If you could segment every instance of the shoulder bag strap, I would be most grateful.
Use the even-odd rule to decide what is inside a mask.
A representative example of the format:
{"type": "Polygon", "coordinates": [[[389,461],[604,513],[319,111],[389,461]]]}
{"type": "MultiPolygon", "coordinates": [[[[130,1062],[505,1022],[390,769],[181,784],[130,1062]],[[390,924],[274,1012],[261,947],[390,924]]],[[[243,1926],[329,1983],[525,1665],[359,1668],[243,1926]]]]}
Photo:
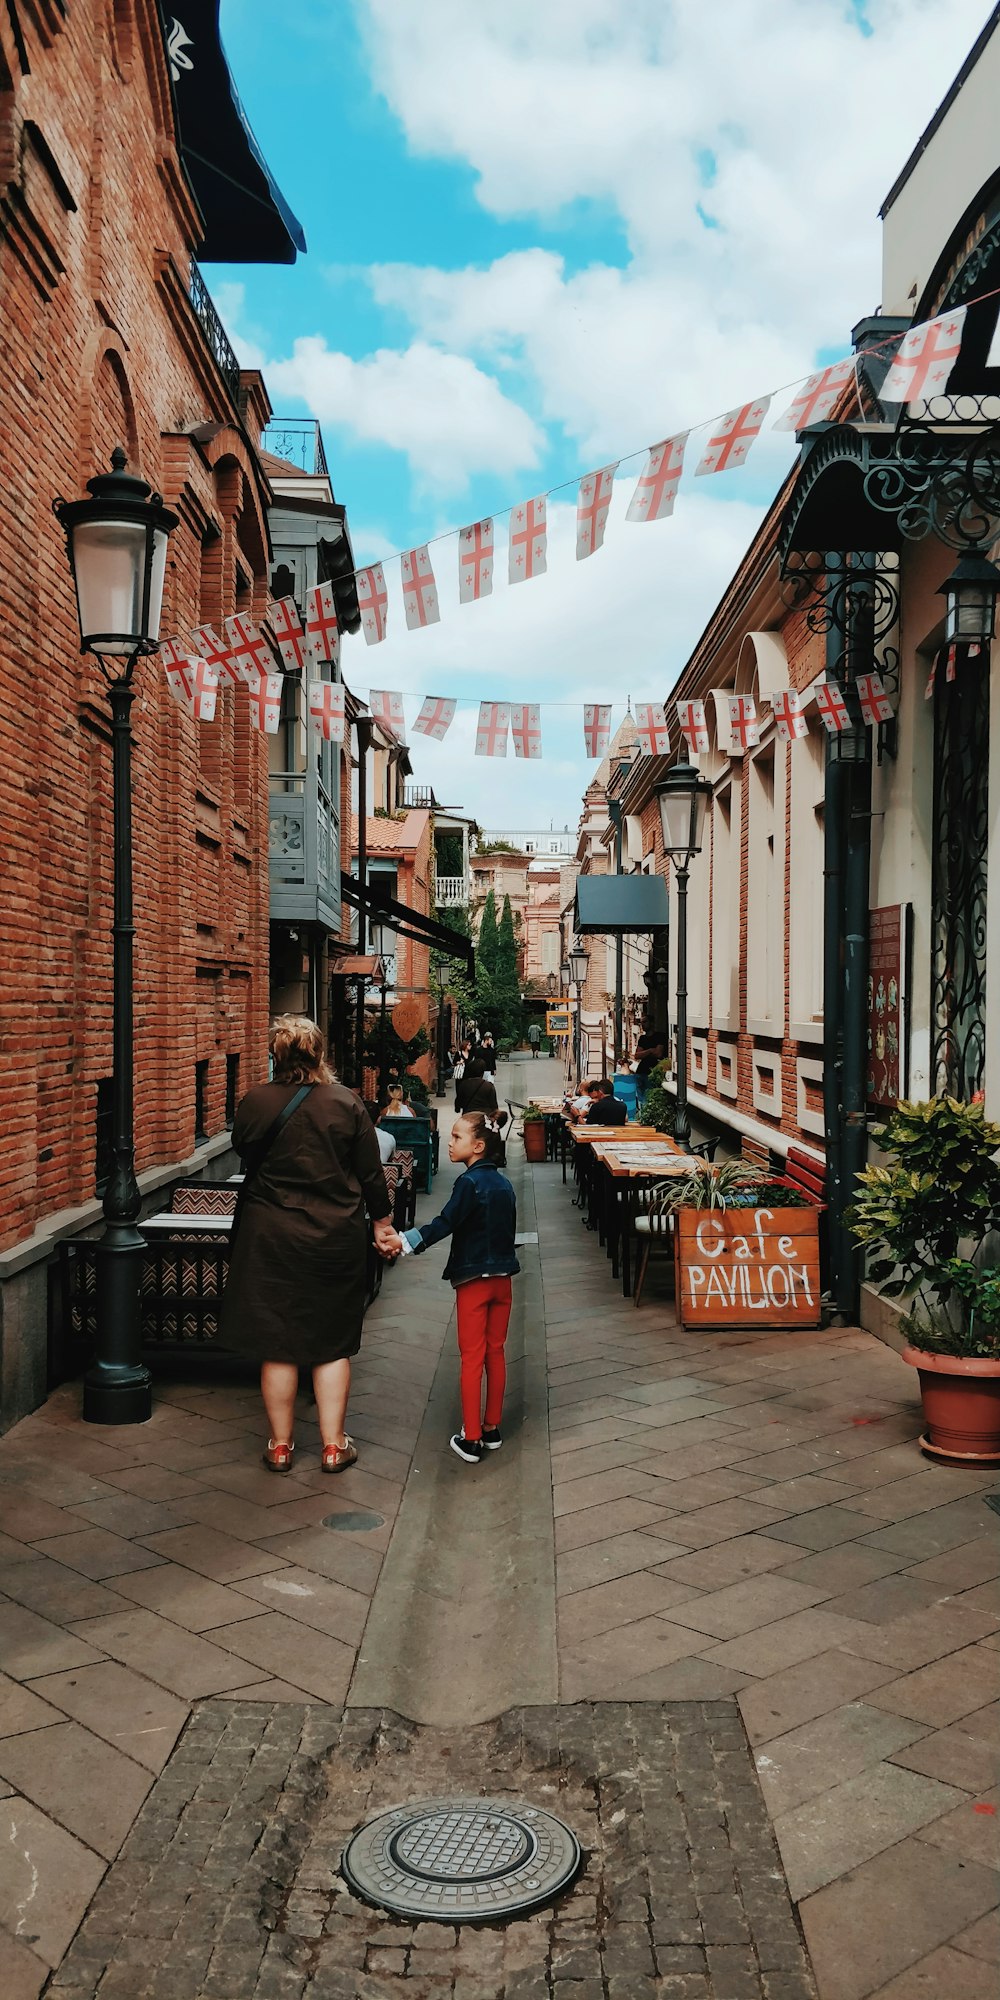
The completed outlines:
{"type": "Polygon", "coordinates": [[[243,1181],[239,1189],[230,1237],[235,1231],[245,1203],[246,1197],[272,1146],[294,1113],[310,1094],[314,1086],[307,1084],[299,1087],[281,1110],[253,1151],[245,1157],[245,1168],[243,1181]]]}

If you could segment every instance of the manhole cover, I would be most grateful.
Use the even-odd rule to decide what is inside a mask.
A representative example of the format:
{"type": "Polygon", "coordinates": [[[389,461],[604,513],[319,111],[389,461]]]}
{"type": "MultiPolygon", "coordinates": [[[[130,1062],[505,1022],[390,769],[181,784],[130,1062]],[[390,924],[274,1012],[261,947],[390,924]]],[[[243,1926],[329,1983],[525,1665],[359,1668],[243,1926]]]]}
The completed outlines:
{"type": "Polygon", "coordinates": [[[359,1896],[396,1914],[428,1922],[494,1921],[529,1911],[554,1899],[574,1878],[582,1861],[579,1843],[570,1829],[548,1812],[497,1798],[420,1801],[380,1814],[354,1835],[343,1853],[341,1868],[346,1880],[359,1896]]]}
{"type": "Polygon", "coordinates": [[[344,1510],[323,1518],[322,1527],[348,1532],[361,1532],[373,1530],[382,1526],[385,1518],[375,1512],[362,1510],[344,1510]]]}

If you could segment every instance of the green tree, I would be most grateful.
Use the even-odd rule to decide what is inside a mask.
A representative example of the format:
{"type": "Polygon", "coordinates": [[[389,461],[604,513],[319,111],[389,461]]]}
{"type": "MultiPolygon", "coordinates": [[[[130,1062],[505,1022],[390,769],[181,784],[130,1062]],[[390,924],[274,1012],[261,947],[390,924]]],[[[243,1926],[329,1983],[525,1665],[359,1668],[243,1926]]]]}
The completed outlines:
{"type": "Polygon", "coordinates": [[[506,1039],[517,1040],[520,1034],[521,1012],[519,956],[512,909],[509,896],[505,896],[497,931],[497,946],[494,976],[496,1005],[501,1017],[500,1035],[506,1039]]]}
{"type": "Polygon", "coordinates": [[[492,888],[487,893],[480,916],[477,941],[477,965],[492,976],[496,972],[498,953],[498,930],[496,904],[494,892],[492,888]]]}

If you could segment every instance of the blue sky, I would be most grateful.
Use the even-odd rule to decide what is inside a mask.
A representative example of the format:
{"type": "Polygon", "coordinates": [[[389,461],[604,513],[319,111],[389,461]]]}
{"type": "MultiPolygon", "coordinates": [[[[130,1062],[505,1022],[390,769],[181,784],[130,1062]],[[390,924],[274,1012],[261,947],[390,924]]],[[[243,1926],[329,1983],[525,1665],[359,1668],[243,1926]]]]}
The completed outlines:
{"type": "MultiPolygon", "coordinates": [[[[797,378],[844,349],[851,324],[879,303],[878,204],[980,27],[984,0],[688,0],[545,0],[507,0],[503,9],[469,10],[468,0],[287,0],[279,20],[257,0],[222,0],[222,28],[232,68],[263,152],[305,228],[310,250],[294,267],[210,267],[207,276],[243,358],[262,364],[276,412],[320,416],[337,495],[347,504],[358,562],[385,555],[517,502],[797,378]]],[[[674,519],[645,527],[623,521],[637,466],[621,468],[604,549],[584,564],[575,562],[571,491],[550,506],[549,575],[508,590],[505,521],[498,520],[494,598],[459,609],[454,542],[433,550],[443,621],[422,633],[405,633],[397,564],[387,564],[391,636],[379,649],[353,640],[344,653],[348,683],[460,696],[465,704],[444,746],[416,739],[415,774],[489,822],[575,822],[588,773],[578,709],[582,701],[665,698],[790,460],[788,438],[765,430],[745,471],[691,484],[696,437],[674,519]],[[479,699],[542,700],[546,758],[536,766],[470,760],[473,705],[479,699]]]]}

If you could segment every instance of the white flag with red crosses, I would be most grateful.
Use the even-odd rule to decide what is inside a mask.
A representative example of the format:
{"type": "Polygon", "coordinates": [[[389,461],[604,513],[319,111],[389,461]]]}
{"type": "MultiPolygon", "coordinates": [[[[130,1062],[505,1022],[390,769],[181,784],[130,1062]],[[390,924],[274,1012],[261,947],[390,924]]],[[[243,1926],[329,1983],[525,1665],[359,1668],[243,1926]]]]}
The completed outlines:
{"type": "Polygon", "coordinates": [[[247,688],[251,725],[257,731],[270,735],[277,735],[280,723],[283,677],[280,673],[254,670],[252,677],[247,678],[247,688]]]}
{"type": "Polygon", "coordinates": [[[774,714],[777,735],[781,741],[790,741],[804,737],[808,734],[808,723],[802,711],[801,697],[796,689],[777,691],[767,698],[774,714]]]}
{"type": "Polygon", "coordinates": [[[696,469],[696,476],[716,473],[743,465],[751,446],[759,433],[770,404],[769,396],[741,406],[725,414],[711,425],[709,438],[702,457],[696,469]]]}
{"type": "Polygon", "coordinates": [[[376,690],[372,689],[369,695],[369,705],[372,715],[394,735],[402,741],[405,737],[405,719],[402,694],[396,691],[376,690]]]}
{"type": "Polygon", "coordinates": [[[224,634],[231,650],[233,661],[240,679],[248,683],[252,675],[267,674],[273,669],[273,655],[266,641],[253,622],[242,614],[235,614],[226,619],[224,626],[224,634]]]}
{"type": "Polygon", "coordinates": [[[513,704],[510,710],[510,730],[516,757],[531,760],[542,758],[540,711],[539,704],[513,704]]]}
{"type": "Polygon", "coordinates": [[[686,743],[692,754],[706,753],[709,748],[709,734],[704,701],[699,699],[677,701],[678,722],[686,743]]]}
{"type": "Polygon", "coordinates": [[[435,581],[427,545],[421,545],[401,555],[401,576],[406,626],[410,631],[438,622],[440,617],[435,581]]]}
{"type": "Polygon", "coordinates": [[[759,722],[753,697],[726,691],[724,696],[729,736],[728,750],[741,754],[759,743],[759,722]]]}
{"type": "Polygon", "coordinates": [[[312,587],[306,594],[305,607],[306,612],[305,629],[306,648],[309,659],[316,665],[327,664],[337,666],[340,656],[340,636],[333,585],[327,581],[312,587]]]}
{"type": "Polygon", "coordinates": [[[309,688],[309,711],[313,725],[323,740],[341,742],[345,741],[346,711],[344,684],[324,681],[313,681],[309,688]]]}
{"type": "Polygon", "coordinates": [[[639,739],[641,755],[667,755],[670,749],[670,734],[663,703],[637,703],[635,709],[635,725],[639,739]]]}
{"type": "Polygon", "coordinates": [[[668,517],[673,512],[683,468],[684,451],[689,433],[685,432],[649,448],[646,464],[634,491],[625,517],[627,521],[650,521],[668,517]]]}
{"type": "Polygon", "coordinates": [[[617,467],[617,462],[587,475],[580,483],[578,494],[576,560],[586,559],[603,546],[606,523],[613,493],[614,477],[617,467]]]}
{"type": "Polygon", "coordinates": [[[584,704],[584,732],[586,753],[591,758],[599,759],[607,755],[610,745],[610,723],[612,710],[610,704],[584,704]]]}
{"type": "Polygon", "coordinates": [[[462,528],[458,538],[460,604],[475,601],[492,593],[494,546],[494,526],[492,518],[486,518],[462,528]]]}
{"type": "Polygon", "coordinates": [[[387,625],[387,595],[382,564],[376,563],[357,572],[356,579],[358,602],[365,639],[369,645],[385,641],[387,625]]]}
{"type": "Polygon", "coordinates": [[[911,403],[939,395],[945,390],[961,346],[966,310],[962,308],[910,328],[905,335],[879,392],[879,400],[884,403],[911,403]]]}
{"type": "Polygon", "coordinates": [[[289,596],[274,601],[269,608],[267,622],[275,641],[285,669],[290,672],[301,671],[305,663],[306,654],[305,633],[294,598],[289,596]]]}
{"type": "Polygon", "coordinates": [[[219,679],[218,669],[201,658],[193,655],[179,656],[175,653],[176,641],[165,650],[170,654],[164,657],[165,674],[169,690],[177,701],[196,721],[208,723],[215,720],[219,679]]]}
{"type": "Polygon", "coordinates": [[[219,638],[210,624],[195,629],[192,635],[191,651],[217,670],[221,683],[225,681],[232,685],[240,685],[242,678],[230,645],[219,638]]]}
{"type": "Polygon", "coordinates": [[[841,733],[851,727],[851,718],[840,686],[835,680],[825,679],[814,684],[813,692],[818,711],[829,734],[841,733]]]}
{"type": "Polygon", "coordinates": [[[867,674],[858,676],[855,683],[860,704],[862,719],[867,725],[875,725],[892,720],[893,711],[881,676],[876,670],[867,674]]]}
{"type": "Polygon", "coordinates": [[[856,361],[852,358],[831,365],[813,374],[799,387],[793,400],[784,413],[775,420],[773,429],[800,432],[812,424],[829,419],[848,384],[856,378],[856,361]]]}
{"type": "Polygon", "coordinates": [[[512,509],[510,520],[509,551],[509,580],[512,584],[546,572],[547,526],[546,501],[544,496],[538,496],[512,509]]]}
{"type": "Polygon", "coordinates": [[[507,757],[507,740],[510,717],[509,704],[482,701],[480,705],[475,750],[476,756],[507,757]]]}
{"type": "Polygon", "coordinates": [[[414,724],[415,731],[438,741],[444,740],[456,713],[457,703],[455,699],[434,697],[426,697],[414,724]]]}

